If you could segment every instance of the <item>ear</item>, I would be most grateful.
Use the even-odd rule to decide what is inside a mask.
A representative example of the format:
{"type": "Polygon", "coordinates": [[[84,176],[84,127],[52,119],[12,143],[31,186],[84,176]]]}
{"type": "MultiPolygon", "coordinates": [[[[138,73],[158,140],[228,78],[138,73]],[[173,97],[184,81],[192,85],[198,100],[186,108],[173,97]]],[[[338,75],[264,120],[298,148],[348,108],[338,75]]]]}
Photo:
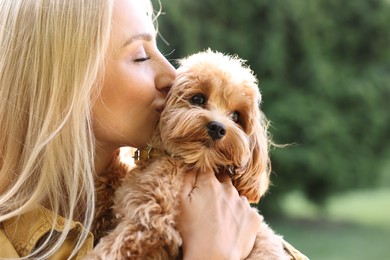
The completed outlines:
{"type": "Polygon", "coordinates": [[[253,118],[253,125],[252,132],[249,137],[250,139],[250,149],[251,155],[243,173],[233,176],[233,184],[241,195],[245,195],[250,203],[257,203],[262,195],[266,192],[269,186],[270,168],[269,147],[270,141],[268,137],[268,122],[264,114],[259,110],[257,108],[253,118]]]}

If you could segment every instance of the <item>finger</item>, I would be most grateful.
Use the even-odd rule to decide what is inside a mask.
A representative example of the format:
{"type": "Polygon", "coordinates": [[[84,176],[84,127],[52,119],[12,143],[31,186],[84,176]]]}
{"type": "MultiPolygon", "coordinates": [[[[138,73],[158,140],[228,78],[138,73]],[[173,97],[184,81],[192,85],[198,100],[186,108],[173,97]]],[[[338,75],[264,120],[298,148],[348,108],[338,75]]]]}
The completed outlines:
{"type": "Polygon", "coordinates": [[[243,195],[240,195],[241,200],[244,202],[249,204],[247,197],[243,195]]]}
{"type": "Polygon", "coordinates": [[[259,210],[255,207],[252,207],[249,202],[246,196],[242,195],[240,195],[241,203],[244,203],[242,204],[246,206],[244,207],[248,207],[252,210],[250,211],[253,211],[257,217],[257,215],[261,216],[261,220],[264,218],[259,214],[259,210]]]}
{"type": "Polygon", "coordinates": [[[213,171],[205,171],[198,174],[197,175],[195,180],[196,182],[196,184],[203,185],[205,183],[212,183],[216,181],[217,181],[215,175],[213,171]]]}

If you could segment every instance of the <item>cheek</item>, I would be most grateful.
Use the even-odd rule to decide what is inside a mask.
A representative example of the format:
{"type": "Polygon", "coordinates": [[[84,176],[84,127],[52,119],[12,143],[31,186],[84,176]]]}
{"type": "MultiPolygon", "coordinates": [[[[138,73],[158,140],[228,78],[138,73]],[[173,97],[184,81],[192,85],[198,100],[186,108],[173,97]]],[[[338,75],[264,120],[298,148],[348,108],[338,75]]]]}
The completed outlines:
{"type": "Polygon", "coordinates": [[[148,77],[141,73],[134,75],[122,68],[117,68],[115,71],[107,70],[101,93],[93,108],[94,130],[96,138],[107,143],[117,143],[121,145],[126,145],[143,146],[145,142],[149,139],[157,119],[157,112],[153,110],[151,105],[154,99],[153,84],[148,81],[148,77]]]}
{"type": "Polygon", "coordinates": [[[136,101],[137,101],[136,97],[134,93],[136,93],[132,86],[132,82],[121,77],[117,76],[108,76],[105,80],[100,96],[94,108],[95,113],[94,115],[96,120],[103,119],[100,121],[106,121],[106,124],[109,124],[113,127],[117,127],[118,124],[126,119],[126,114],[131,112],[131,107],[137,107],[136,101]]]}
{"type": "Polygon", "coordinates": [[[134,66],[125,61],[117,62],[111,65],[106,72],[106,80],[105,78],[102,94],[113,107],[122,107],[123,109],[132,107],[136,108],[140,106],[147,106],[151,104],[155,98],[156,91],[152,71],[148,68],[150,67],[134,66]]]}

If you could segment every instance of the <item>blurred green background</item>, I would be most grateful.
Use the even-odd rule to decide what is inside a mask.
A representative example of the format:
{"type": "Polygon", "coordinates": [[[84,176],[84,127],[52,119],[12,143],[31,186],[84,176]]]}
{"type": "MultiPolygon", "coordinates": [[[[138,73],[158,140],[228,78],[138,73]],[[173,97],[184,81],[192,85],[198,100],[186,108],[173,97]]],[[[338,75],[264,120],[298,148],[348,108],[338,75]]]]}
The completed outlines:
{"type": "MultiPolygon", "coordinates": [[[[285,148],[276,148],[271,151],[273,170],[271,187],[267,196],[263,198],[258,207],[272,227],[289,241],[312,259],[390,259],[390,29],[390,0],[225,0],[218,1],[204,0],[164,0],[162,4],[162,14],[159,18],[159,47],[170,61],[209,48],[231,54],[237,54],[247,61],[258,77],[263,98],[262,108],[272,125],[270,131],[276,144],[292,144],[285,148]]],[[[160,4],[154,0],[156,9],[160,4]]]]}

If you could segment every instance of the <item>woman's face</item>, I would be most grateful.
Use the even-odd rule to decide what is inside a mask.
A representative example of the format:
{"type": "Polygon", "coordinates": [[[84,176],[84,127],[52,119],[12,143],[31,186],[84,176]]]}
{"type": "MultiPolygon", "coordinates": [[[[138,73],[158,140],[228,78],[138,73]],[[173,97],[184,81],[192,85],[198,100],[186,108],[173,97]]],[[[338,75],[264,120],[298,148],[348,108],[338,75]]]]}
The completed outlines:
{"type": "Polygon", "coordinates": [[[113,14],[112,29],[109,49],[106,58],[106,63],[103,87],[100,96],[93,107],[93,120],[95,137],[98,145],[102,147],[115,149],[121,146],[143,147],[147,145],[160,113],[164,106],[166,96],[171,84],[175,77],[175,70],[156,47],[156,32],[151,19],[146,15],[145,0],[115,0],[113,14]]]}

